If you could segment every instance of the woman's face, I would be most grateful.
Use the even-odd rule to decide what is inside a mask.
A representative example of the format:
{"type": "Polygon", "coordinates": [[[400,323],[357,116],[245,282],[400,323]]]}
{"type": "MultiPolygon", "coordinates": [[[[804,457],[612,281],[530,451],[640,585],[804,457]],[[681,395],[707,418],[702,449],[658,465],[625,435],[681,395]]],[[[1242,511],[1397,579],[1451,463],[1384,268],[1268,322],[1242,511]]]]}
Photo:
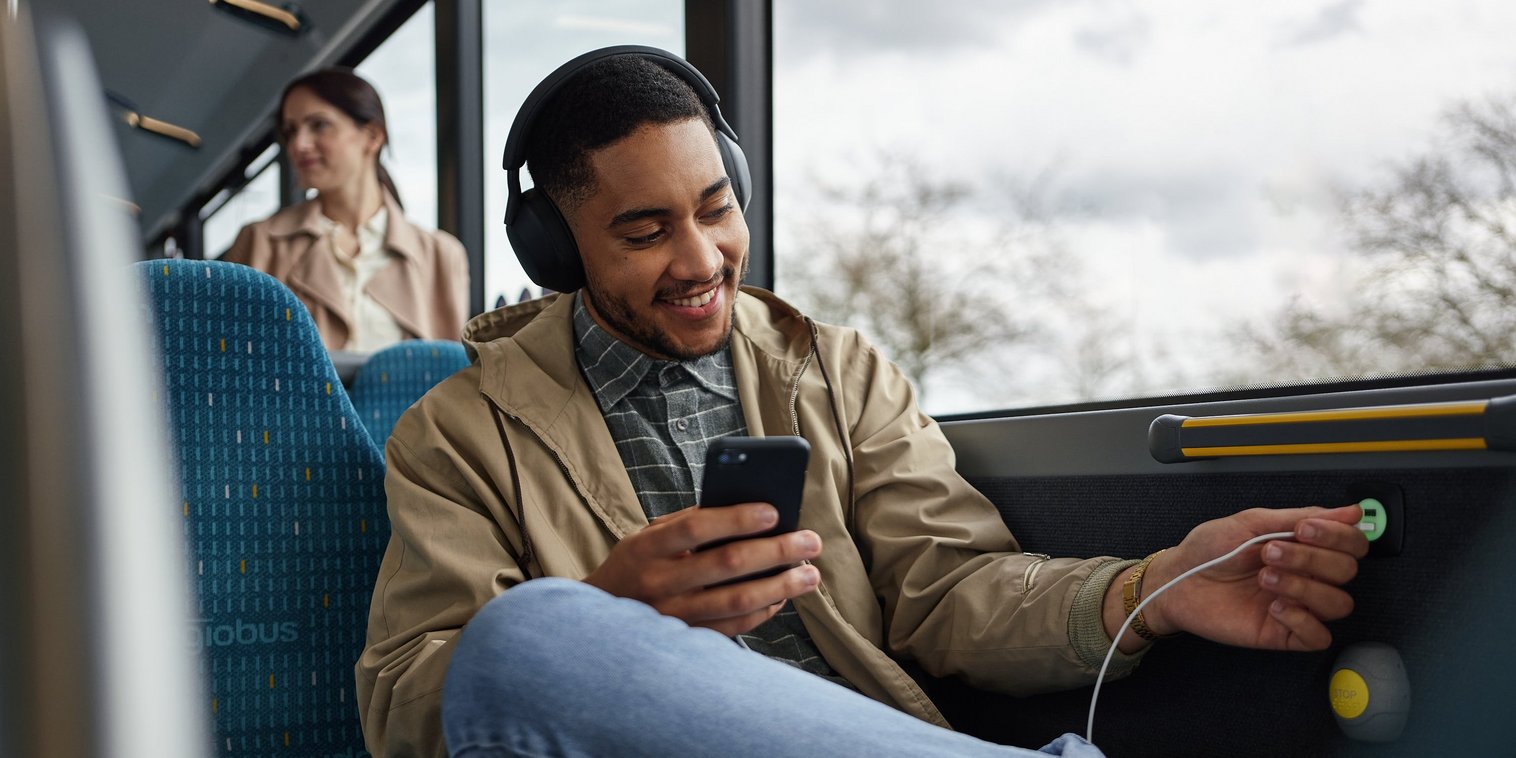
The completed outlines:
{"type": "Polygon", "coordinates": [[[305,87],[298,87],[287,94],[282,107],[280,131],[285,148],[300,184],[324,194],[339,192],[361,192],[369,181],[377,183],[376,156],[383,144],[384,136],[373,124],[359,126],[352,118],[305,87]]]}

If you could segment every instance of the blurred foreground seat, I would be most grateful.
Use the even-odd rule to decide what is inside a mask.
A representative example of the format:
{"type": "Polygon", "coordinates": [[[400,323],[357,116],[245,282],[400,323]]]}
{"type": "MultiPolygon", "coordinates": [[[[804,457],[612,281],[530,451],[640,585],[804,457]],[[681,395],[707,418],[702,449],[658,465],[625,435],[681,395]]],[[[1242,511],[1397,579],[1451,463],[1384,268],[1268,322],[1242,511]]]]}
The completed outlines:
{"type": "Polygon", "coordinates": [[[354,696],[353,664],[361,652],[373,582],[388,535],[381,453],[364,428],[338,379],[307,310],[280,282],[251,268],[222,262],[154,260],[135,264],[148,293],[165,375],[166,403],[183,494],[180,503],[189,550],[188,565],[198,602],[198,615],[186,621],[185,644],[202,651],[216,750],[225,756],[362,755],[363,746],[354,696]]]}

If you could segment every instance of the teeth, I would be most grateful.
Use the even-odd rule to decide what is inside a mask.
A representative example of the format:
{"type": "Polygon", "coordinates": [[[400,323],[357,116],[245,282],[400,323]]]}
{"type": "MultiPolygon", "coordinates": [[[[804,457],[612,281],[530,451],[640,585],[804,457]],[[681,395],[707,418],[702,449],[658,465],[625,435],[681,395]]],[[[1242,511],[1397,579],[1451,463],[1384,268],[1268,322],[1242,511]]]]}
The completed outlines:
{"type": "Polygon", "coordinates": [[[701,295],[688,298],[674,299],[670,301],[673,304],[686,307],[697,307],[702,306],[708,303],[715,297],[716,291],[714,288],[701,295]]]}

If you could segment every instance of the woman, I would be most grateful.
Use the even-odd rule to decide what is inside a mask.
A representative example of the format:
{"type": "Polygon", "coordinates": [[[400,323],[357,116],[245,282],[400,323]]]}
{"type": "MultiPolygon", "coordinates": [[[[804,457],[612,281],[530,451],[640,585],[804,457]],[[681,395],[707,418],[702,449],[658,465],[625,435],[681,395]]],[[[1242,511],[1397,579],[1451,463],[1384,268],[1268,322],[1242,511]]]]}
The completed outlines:
{"type": "Polygon", "coordinates": [[[328,350],[370,351],[404,339],[458,339],[468,311],[467,259],[460,243],[448,233],[419,227],[403,217],[399,194],[378,157],[388,138],[383,106],[373,86],[349,70],[333,68],[310,73],[293,81],[284,89],[278,118],[280,139],[301,186],[317,191],[315,197],[243,228],[223,259],[248,265],[280,278],[304,303],[313,316],[328,350]]]}

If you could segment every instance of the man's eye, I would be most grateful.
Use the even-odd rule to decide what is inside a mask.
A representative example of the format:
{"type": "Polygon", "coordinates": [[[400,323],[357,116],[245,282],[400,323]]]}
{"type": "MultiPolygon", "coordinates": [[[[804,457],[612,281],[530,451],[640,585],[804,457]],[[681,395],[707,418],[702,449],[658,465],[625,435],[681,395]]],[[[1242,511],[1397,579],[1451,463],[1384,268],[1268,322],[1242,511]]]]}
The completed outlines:
{"type": "Polygon", "coordinates": [[[647,235],[627,237],[624,238],[625,242],[634,246],[643,246],[652,244],[662,237],[663,232],[660,230],[647,235]]]}
{"type": "Polygon", "coordinates": [[[736,207],[730,202],[729,202],[705,215],[705,218],[713,221],[718,220],[730,213],[736,207]]]}

